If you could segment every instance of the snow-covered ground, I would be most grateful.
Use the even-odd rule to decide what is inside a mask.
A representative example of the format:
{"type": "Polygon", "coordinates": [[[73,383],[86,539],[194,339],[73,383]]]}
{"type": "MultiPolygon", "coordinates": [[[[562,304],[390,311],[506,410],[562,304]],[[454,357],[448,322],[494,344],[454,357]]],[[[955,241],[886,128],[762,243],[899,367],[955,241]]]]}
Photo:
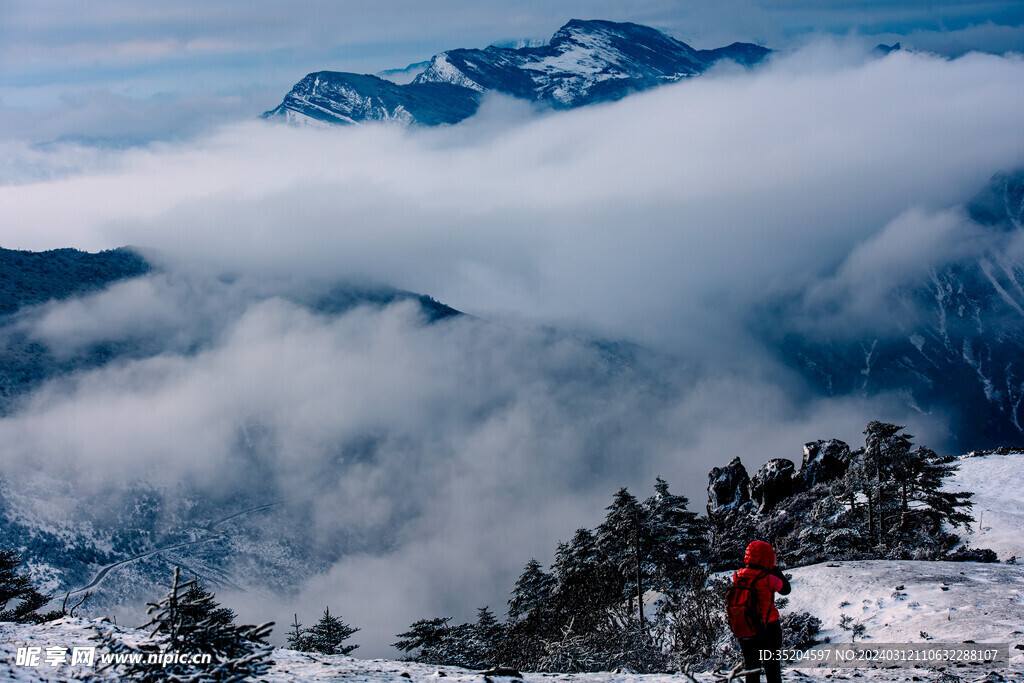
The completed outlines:
{"type": "Polygon", "coordinates": [[[809,611],[823,621],[823,634],[835,642],[851,642],[851,632],[838,627],[843,613],[865,626],[864,642],[897,643],[924,642],[923,632],[936,642],[955,643],[973,640],[979,643],[999,643],[1024,644],[1024,565],[910,561],[891,561],[877,560],[820,564],[791,570],[793,588],[787,610],[799,612],[809,611]]]}
{"type": "MultiPolygon", "coordinates": [[[[261,679],[271,683],[325,683],[344,679],[350,683],[439,683],[443,679],[444,683],[554,683],[559,681],[583,683],[680,683],[686,681],[682,675],[640,675],[621,673],[579,674],[552,674],[524,673],[521,678],[489,676],[455,667],[441,667],[386,660],[364,660],[342,656],[327,656],[279,649],[274,652],[274,667],[261,679]]],[[[92,622],[75,618],[38,626],[4,624],[0,630],[0,680],[23,682],[82,680],[96,673],[95,667],[75,666],[50,667],[42,660],[38,666],[17,665],[17,648],[29,646],[45,647],[58,646],[69,648],[91,644],[92,622]]],[[[901,667],[885,669],[849,668],[835,670],[819,669],[791,669],[784,672],[785,680],[806,683],[826,683],[830,681],[936,681],[941,673],[935,669],[901,667]]],[[[997,667],[949,669],[964,681],[1024,681],[1024,655],[1012,657],[1009,667],[997,667]]],[[[709,672],[695,675],[700,683],[709,683],[715,679],[709,672]]],[[[140,632],[124,631],[123,638],[134,640],[145,635],[140,632]]]]}
{"type": "MultiPolygon", "coordinates": [[[[791,569],[793,589],[787,610],[800,612],[807,611],[823,620],[823,635],[835,642],[851,642],[851,632],[839,627],[842,614],[866,627],[861,640],[867,643],[963,643],[1010,643],[1010,663],[1006,666],[949,668],[949,683],[987,681],[1024,682],[1024,487],[1024,453],[963,458],[949,489],[975,491],[976,521],[968,538],[971,547],[991,547],[1003,561],[1016,554],[1022,565],[907,561],[835,562],[791,569]]],[[[621,673],[562,675],[525,673],[521,679],[499,678],[453,667],[439,667],[392,661],[309,654],[279,649],[274,652],[274,666],[264,678],[268,683],[347,681],[354,683],[406,683],[415,682],[476,683],[577,681],[581,683],[680,683],[686,679],[679,675],[637,675],[621,673]]],[[[0,681],[61,681],[81,679],[96,673],[94,667],[47,666],[44,648],[89,646],[93,623],[83,619],[68,619],[37,626],[0,623],[0,681]],[[42,660],[37,667],[17,664],[18,648],[43,647],[42,660]]],[[[788,669],[783,676],[788,681],[823,683],[840,680],[938,682],[941,673],[937,668],[901,668],[788,669]]],[[[124,640],[134,640],[145,636],[140,630],[122,630],[124,640]]],[[[702,683],[715,680],[710,672],[696,675],[702,683]]]]}
{"type": "Polygon", "coordinates": [[[970,639],[979,642],[1007,642],[1024,645],[1024,452],[1004,455],[965,456],[957,461],[959,471],[945,483],[948,491],[974,491],[974,522],[967,533],[957,529],[969,547],[994,549],[1002,563],[993,564],[942,562],[894,561],[833,562],[792,569],[793,587],[788,610],[811,612],[823,621],[823,635],[839,642],[850,642],[850,632],[837,627],[843,613],[866,626],[866,641],[897,643],[923,641],[922,630],[937,642],[959,642],[970,639]],[[1004,562],[1016,555],[1021,564],[1008,565],[1004,562]]]}
{"type": "Polygon", "coordinates": [[[952,491],[974,491],[972,515],[976,518],[968,533],[959,532],[970,547],[979,548],[989,548],[995,551],[1002,562],[1015,556],[1024,564],[1024,466],[1024,451],[1005,455],[965,456],[958,460],[959,471],[946,482],[945,489],[952,491]]]}

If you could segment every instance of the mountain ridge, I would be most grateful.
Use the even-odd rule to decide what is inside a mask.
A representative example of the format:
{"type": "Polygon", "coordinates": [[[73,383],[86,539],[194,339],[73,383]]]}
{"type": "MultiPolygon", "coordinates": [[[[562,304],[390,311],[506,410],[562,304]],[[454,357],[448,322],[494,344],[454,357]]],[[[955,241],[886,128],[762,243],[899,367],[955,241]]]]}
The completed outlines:
{"type": "Polygon", "coordinates": [[[369,121],[393,121],[405,125],[454,124],[476,112],[482,93],[495,92],[561,109],[620,99],[630,94],[701,74],[719,60],[730,59],[748,67],[758,63],[772,51],[751,43],[737,43],[708,50],[698,50],[651,27],[625,22],[572,19],[555,32],[548,44],[516,47],[455,48],[437,54],[409,84],[400,84],[374,76],[342,72],[322,71],[310,73],[296,84],[278,107],[264,113],[261,118],[305,125],[348,124],[369,121]]]}

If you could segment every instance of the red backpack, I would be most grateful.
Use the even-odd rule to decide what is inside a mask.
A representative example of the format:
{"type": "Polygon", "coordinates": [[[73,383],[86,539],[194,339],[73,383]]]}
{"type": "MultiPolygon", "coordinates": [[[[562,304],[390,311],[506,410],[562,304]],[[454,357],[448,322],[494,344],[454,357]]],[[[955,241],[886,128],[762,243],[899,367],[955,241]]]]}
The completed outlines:
{"type": "Polygon", "coordinates": [[[755,582],[767,576],[767,572],[762,572],[753,578],[737,577],[736,582],[728,590],[726,596],[726,610],[728,622],[733,634],[742,641],[760,637],[765,633],[765,618],[758,612],[758,599],[757,592],[754,587],[755,582]]]}

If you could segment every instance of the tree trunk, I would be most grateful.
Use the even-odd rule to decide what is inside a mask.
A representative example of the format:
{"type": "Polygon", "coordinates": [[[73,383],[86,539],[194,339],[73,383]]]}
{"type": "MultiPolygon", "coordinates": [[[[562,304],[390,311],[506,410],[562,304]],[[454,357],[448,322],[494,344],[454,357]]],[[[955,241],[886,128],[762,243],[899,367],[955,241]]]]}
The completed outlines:
{"type": "Polygon", "coordinates": [[[636,572],[637,594],[640,629],[644,628],[643,596],[642,575],[641,567],[640,536],[639,529],[637,529],[635,546],[636,558],[636,572]]]}
{"type": "Polygon", "coordinates": [[[901,491],[902,495],[901,500],[901,509],[900,528],[901,532],[906,531],[906,523],[909,505],[908,504],[908,487],[905,480],[901,485],[901,491]]]}
{"type": "Polygon", "coordinates": [[[873,498],[870,490],[866,491],[867,503],[868,527],[868,534],[870,538],[874,539],[874,515],[873,498]]]}

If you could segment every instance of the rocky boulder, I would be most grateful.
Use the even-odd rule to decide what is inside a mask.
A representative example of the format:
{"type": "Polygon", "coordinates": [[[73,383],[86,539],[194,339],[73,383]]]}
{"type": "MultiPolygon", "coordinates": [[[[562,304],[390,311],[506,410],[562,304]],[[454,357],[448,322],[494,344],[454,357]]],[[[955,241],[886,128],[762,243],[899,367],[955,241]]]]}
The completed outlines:
{"type": "Polygon", "coordinates": [[[836,439],[812,441],[804,445],[802,464],[799,472],[800,484],[803,489],[809,489],[818,483],[826,483],[842,476],[846,471],[850,458],[850,448],[845,442],[836,439]]]}
{"type": "Polygon", "coordinates": [[[793,462],[787,459],[771,459],[763,465],[754,476],[749,485],[749,495],[759,513],[766,513],[791,496],[797,490],[800,479],[793,462]]]}
{"type": "Polygon", "coordinates": [[[748,474],[739,457],[735,457],[726,468],[713,468],[709,475],[707,510],[709,514],[733,512],[738,511],[742,506],[750,501],[749,489],[750,479],[748,474]]]}

